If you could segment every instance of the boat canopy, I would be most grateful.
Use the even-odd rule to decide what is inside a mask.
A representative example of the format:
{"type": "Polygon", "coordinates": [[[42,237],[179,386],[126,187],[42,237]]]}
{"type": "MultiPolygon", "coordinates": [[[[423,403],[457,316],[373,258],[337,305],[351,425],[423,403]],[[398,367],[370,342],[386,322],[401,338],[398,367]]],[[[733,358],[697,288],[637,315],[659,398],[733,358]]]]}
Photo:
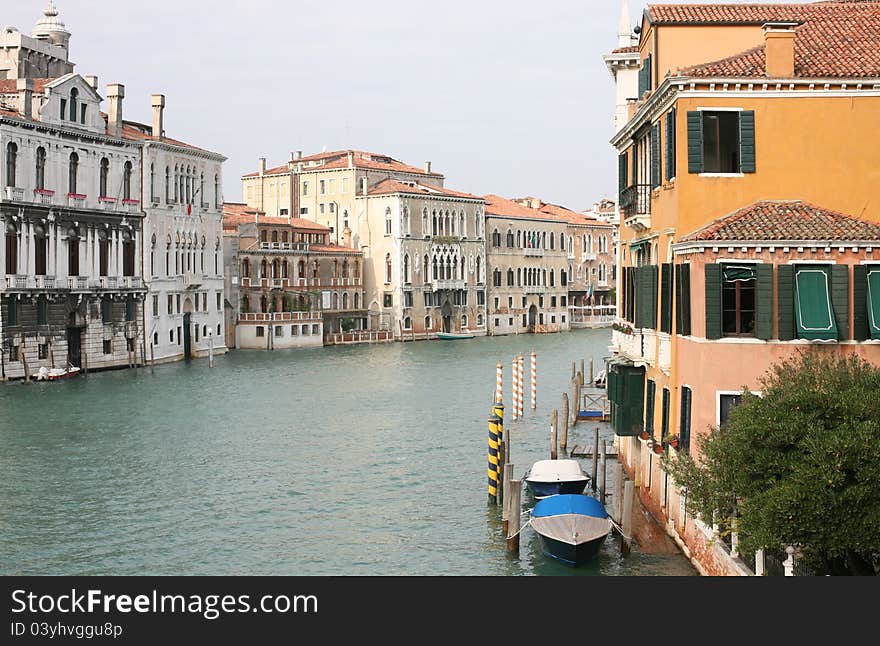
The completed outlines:
{"type": "Polygon", "coordinates": [[[534,463],[530,471],[527,479],[536,482],[542,482],[573,481],[586,479],[586,476],[582,470],[578,461],[571,459],[563,459],[561,460],[541,460],[534,463]]]}
{"type": "Polygon", "coordinates": [[[608,514],[601,503],[596,499],[586,495],[576,494],[561,494],[548,497],[537,503],[533,510],[531,515],[536,518],[571,514],[583,515],[598,518],[607,518],[608,514]]]}

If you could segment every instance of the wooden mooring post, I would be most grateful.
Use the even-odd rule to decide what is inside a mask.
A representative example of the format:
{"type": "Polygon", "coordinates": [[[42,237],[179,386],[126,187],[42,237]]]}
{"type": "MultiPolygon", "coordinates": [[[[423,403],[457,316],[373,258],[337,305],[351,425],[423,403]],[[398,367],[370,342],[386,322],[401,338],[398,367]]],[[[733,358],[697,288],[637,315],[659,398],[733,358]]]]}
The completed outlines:
{"type": "Polygon", "coordinates": [[[519,543],[521,508],[521,480],[511,480],[509,484],[510,489],[509,512],[509,522],[507,534],[507,549],[508,553],[519,553],[519,543]]]}
{"type": "Polygon", "coordinates": [[[604,508],[606,503],[607,479],[607,443],[603,440],[601,447],[601,462],[602,466],[601,471],[600,490],[599,488],[600,497],[600,501],[604,508]]]}
{"type": "Polygon", "coordinates": [[[585,364],[583,359],[581,359],[580,364],[580,368],[578,382],[581,387],[584,383],[584,378],[585,372],[584,368],[585,364]]]}
{"type": "Polygon", "coordinates": [[[630,543],[632,535],[633,525],[632,519],[634,491],[634,482],[628,479],[624,485],[622,530],[623,534],[621,538],[621,553],[625,555],[629,554],[631,547],[630,543]]]}
{"type": "Polygon", "coordinates": [[[594,438],[592,458],[592,471],[591,486],[594,493],[597,489],[597,477],[599,453],[599,428],[597,427],[594,433],[594,438]]]}
{"type": "Polygon", "coordinates": [[[594,385],[594,363],[592,357],[589,361],[589,385],[592,386],[594,385]]]}
{"type": "Polygon", "coordinates": [[[558,413],[556,409],[554,409],[551,414],[550,439],[550,459],[557,459],[557,437],[558,417],[558,413]]]}
{"type": "Polygon", "coordinates": [[[510,483],[513,479],[514,473],[514,465],[511,463],[505,463],[503,470],[503,488],[506,493],[502,499],[502,531],[506,537],[508,535],[509,525],[511,490],[510,483]]]}
{"type": "Polygon", "coordinates": [[[152,375],[154,372],[155,359],[154,356],[154,346],[151,342],[150,349],[150,366],[151,370],[150,371],[152,375]]]}
{"type": "Polygon", "coordinates": [[[560,447],[564,453],[567,448],[567,444],[569,423],[569,401],[567,392],[562,394],[562,422],[560,440],[560,447]]]}

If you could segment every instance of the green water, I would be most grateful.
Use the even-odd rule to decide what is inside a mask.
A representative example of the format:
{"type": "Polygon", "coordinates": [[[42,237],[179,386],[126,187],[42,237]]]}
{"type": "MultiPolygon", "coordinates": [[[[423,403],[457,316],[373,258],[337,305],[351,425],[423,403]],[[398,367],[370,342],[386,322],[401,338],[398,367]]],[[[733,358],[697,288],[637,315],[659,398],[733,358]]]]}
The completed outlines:
{"type": "MultiPolygon", "coordinates": [[[[573,570],[549,560],[541,554],[539,537],[527,527],[518,560],[506,556],[497,510],[486,503],[486,425],[497,360],[505,365],[505,405],[510,409],[510,361],[516,352],[538,351],[540,408],[512,426],[513,461],[520,476],[533,461],[547,457],[550,408],[557,405],[570,377],[572,360],[593,357],[600,366],[610,339],[609,330],[585,330],[565,334],[266,352],[238,351],[217,359],[213,370],[204,361],[96,374],[57,383],[0,385],[0,574],[423,575],[643,575],[695,573],[682,555],[620,557],[609,538],[595,563],[573,570]]],[[[569,443],[584,443],[589,429],[577,426],[569,443]]]]}

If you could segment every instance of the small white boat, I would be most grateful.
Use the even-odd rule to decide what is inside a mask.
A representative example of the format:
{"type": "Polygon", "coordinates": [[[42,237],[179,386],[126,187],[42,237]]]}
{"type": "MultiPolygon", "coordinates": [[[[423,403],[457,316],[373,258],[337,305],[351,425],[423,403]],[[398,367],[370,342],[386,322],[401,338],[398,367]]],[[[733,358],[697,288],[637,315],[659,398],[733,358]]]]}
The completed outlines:
{"type": "Polygon", "coordinates": [[[470,339],[475,338],[475,335],[470,333],[465,332],[461,333],[444,333],[442,332],[437,334],[437,338],[441,340],[455,340],[470,339]]]}
{"type": "Polygon", "coordinates": [[[534,463],[524,479],[536,500],[559,494],[581,494],[585,489],[588,479],[577,460],[571,459],[561,459],[559,460],[541,460],[534,463]]]}
{"type": "Polygon", "coordinates": [[[45,381],[43,380],[53,381],[67,378],[75,376],[79,374],[81,370],[79,367],[71,366],[64,368],[47,368],[45,366],[41,367],[36,376],[38,381],[45,381]]]}

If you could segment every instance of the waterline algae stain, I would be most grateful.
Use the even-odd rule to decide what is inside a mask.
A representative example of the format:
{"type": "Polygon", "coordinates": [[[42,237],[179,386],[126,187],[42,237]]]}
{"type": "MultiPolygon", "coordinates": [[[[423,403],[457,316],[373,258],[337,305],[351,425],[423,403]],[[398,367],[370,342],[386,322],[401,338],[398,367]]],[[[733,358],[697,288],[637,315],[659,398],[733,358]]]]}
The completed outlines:
{"type": "MultiPolygon", "coordinates": [[[[601,366],[609,343],[607,330],[585,330],[566,334],[475,339],[465,345],[434,342],[347,347],[267,353],[238,351],[217,359],[212,370],[205,361],[158,366],[155,370],[99,373],[61,383],[8,384],[0,389],[0,510],[0,574],[87,574],[480,575],[601,575],[694,574],[686,559],[678,554],[621,558],[609,539],[594,563],[573,571],[543,557],[539,538],[526,528],[519,559],[507,558],[498,507],[486,504],[486,414],[493,401],[496,365],[520,353],[538,352],[540,389],[548,395],[565,391],[571,359],[592,358],[601,366]]],[[[540,404],[517,422],[509,421],[517,479],[534,460],[545,458],[550,407],[540,404]]],[[[588,428],[576,427],[574,440],[585,440],[588,428]]]]}

